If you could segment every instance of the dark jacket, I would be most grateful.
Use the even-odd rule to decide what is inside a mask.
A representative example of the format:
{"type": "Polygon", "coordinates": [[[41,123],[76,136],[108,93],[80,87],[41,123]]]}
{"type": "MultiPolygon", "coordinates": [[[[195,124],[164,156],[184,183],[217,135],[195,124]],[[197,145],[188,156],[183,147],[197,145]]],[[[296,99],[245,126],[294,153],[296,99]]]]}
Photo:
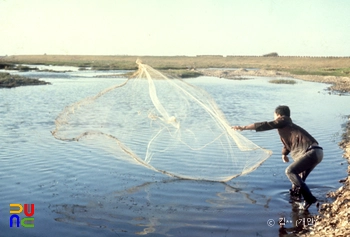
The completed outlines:
{"type": "Polygon", "coordinates": [[[308,148],[314,143],[318,143],[309,133],[302,128],[292,122],[291,118],[287,116],[280,116],[276,120],[268,122],[260,122],[254,124],[256,131],[264,131],[273,129],[277,129],[284,147],[282,149],[282,154],[287,156],[290,152],[293,159],[297,157],[299,153],[305,153],[308,148]]]}

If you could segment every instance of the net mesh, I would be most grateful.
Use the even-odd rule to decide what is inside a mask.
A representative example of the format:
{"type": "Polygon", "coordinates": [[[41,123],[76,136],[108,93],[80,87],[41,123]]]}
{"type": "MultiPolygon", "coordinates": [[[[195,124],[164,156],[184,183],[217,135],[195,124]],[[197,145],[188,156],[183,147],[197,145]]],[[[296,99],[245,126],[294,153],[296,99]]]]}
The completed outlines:
{"type": "Polygon", "coordinates": [[[68,141],[84,141],[86,137],[96,145],[102,147],[113,147],[114,151],[119,150],[117,156],[137,163],[153,170],[172,176],[185,179],[224,181],[249,173],[258,167],[271,155],[271,151],[261,148],[230,127],[224,115],[210,95],[204,90],[179,79],[170,78],[149,66],[137,61],[139,69],[134,75],[121,84],[110,87],[91,97],[84,99],[66,107],[58,116],[55,121],[55,130],[51,132],[55,138],[68,141]]]}

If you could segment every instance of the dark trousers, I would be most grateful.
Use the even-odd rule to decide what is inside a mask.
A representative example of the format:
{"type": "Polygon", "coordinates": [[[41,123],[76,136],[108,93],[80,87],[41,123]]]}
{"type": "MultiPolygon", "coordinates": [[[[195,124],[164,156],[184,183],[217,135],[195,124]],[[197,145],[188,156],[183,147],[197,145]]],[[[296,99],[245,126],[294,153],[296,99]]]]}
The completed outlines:
{"type": "Polygon", "coordinates": [[[291,182],[294,188],[300,188],[301,193],[303,196],[305,201],[311,203],[316,201],[316,198],[312,194],[305,182],[306,179],[310,173],[316,166],[318,164],[322,161],[323,157],[323,150],[319,148],[315,148],[309,150],[290,165],[286,168],[285,172],[287,176],[291,182]]]}

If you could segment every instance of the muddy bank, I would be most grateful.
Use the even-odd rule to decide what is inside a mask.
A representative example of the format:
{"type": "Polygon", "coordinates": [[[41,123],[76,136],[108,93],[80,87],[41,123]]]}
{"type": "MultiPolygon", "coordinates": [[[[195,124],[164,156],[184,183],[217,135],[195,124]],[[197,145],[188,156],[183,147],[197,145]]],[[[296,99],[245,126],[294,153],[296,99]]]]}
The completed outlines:
{"type": "Polygon", "coordinates": [[[350,77],[329,76],[309,75],[294,75],[288,72],[272,70],[266,70],[262,69],[254,70],[241,69],[235,70],[229,70],[219,69],[217,70],[205,69],[198,70],[204,75],[229,79],[241,79],[245,76],[250,76],[273,77],[285,77],[305,80],[308,81],[318,82],[330,84],[329,90],[338,92],[343,93],[350,92],[350,77]]]}
{"type": "Polygon", "coordinates": [[[32,79],[21,76],[16,75],[12,75],[8,73],[0,73],[0,88],[11,88],[21,86],[38,85],[42,85],[51,84],[51,83],[39,80],[40,79],[32,79]]]}

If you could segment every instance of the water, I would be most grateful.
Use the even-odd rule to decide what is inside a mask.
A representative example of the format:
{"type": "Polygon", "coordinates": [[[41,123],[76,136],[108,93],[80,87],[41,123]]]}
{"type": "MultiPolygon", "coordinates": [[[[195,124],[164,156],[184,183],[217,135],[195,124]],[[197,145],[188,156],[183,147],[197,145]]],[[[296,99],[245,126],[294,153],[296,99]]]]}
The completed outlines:
{"type": "MultiPolygon", "coordinates": [[[[274,152],[272,156],[260,167],[250,174],[234,179],[227,183],[181,180],[172,178],[145,168],[139,165],[116,158],[113,154],[79,142],[65,142],[54,139],[50,132],[54,127],[54,120],[64,107],[85,97],[90,96],[111,85],[123,82],[126,79],[106,78],[93,78],[92,75],[111,74],[111,72],[76,71],[66,73],[34,72],[20,73],[28,76],[39,77],[53,84],[45,86],[31,86],[0,90],[0,171],[1,179],[0,194],[0,229],[3,236],[131,236],[147,234],[153,236],[279,236],[278,219],[285,217],[287,230],[292,232],[298,219],[309,218],[318,212],[313,205],[307,213],[299,210],[297,205],[288,203],[290,183],[283,172],[287,165],[281,162],[280,152],[282,146],[276,131],[261,132],[243,131],[242,133],[257,144],[274,152]],[[35,203],[35,228],[9,228],[9,203],[35,203]]],[[[244,125],[259,121],[272,120],[274,108],[278,105],[287,104],[291,107],[293,121],[308,130],[324,148],[324,160],[310,175],[307,182],[314,194],[322,201],[326,201],[325,194],[340,187],[338,180],[346,176],[346,163],[342,156],[343,151],[337,145],[341,138],[342,128],[349,110],[349,97],[329,94],[324,90],[328,85],[301,81],[294,85],[278,85],[268,83],[269,78],[234,81],[216,78],[202,77],[186,81],[206,89],[215,99],[232,125],[244,125]]]]}

